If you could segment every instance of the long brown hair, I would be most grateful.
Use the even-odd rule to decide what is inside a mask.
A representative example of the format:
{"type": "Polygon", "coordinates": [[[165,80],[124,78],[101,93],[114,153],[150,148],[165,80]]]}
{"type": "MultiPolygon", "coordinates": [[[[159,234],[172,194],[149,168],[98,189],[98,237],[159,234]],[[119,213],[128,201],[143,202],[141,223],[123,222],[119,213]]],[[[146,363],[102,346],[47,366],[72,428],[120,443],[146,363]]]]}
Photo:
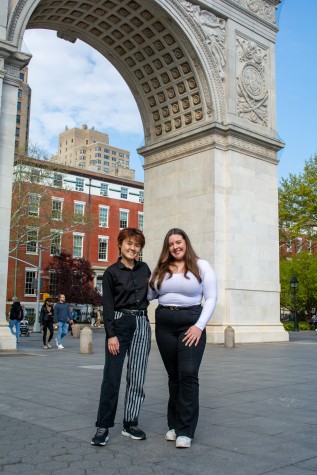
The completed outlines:
{"type": "Polygon", "coordinates": [[[158,262],[150,280],[150,287],[155,290],[154,284],[157,283],[157,288],[160,289],[163,280],[168,273],[170,279],[172,275],[170,268],[175,260],[171,255],[169,251],[169,240],[170,236],[175,235],[180,235],[185,240],[186,246],[186,250],[184,258],[184,274],[186,278],[189,278],[186,273],[190,272],[196,277],[199,283],[202,281],[199,273],[199,269],[197,263],[198,256],[196,254],[192,246],[188,236],[184,231],[178,228],[174,228],[169,230],[164,239],[163,246],[161,253],[159,257],[158,262]]]}

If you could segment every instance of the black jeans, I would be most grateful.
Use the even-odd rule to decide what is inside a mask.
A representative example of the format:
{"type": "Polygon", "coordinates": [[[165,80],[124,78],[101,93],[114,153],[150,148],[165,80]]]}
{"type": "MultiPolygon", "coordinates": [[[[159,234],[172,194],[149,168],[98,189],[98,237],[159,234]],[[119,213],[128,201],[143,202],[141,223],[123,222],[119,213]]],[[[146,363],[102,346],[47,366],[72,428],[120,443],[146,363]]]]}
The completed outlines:
{"type": "Polygon", "coordinates": [[[96,427],[100,427],[109,428],[114,426],[116,412],[117,408],[123,364],[126,354],[128,355],[127,371],[126,378],[126,387],[123,424],[126,426],[137,425],[140,409],[145,397],[143,388],[144,384],[151,342],[151,329],[147,317],[143,316],[126,314],[122,313],[121,318],[115,320],[115,332],[120,344],[120,351],[118,355],[112,355],[108,350],[108,342],[106,337],[106,346],[105,350],[106,356],[98,412],[97,416],[96,427]]]}
{"type": "Polygon", "coordinates": [[[43,324],[43,344],[45,345],[47,344],[46,340],[47,334],[47,330],[49,330],[50,334],[49,339],[48,337],[48,342],[50,342],[52,340],[54,332],[53,327],[53,321],[44,321],[43,324]]]}
{"type": "Polygon", "coordinates": [[[199,386],[198,373],[206,343],[206,330],[203,331],[198,346],[187,346],[182,342],[185,333],[189,327],[196,323],[202,310],[202,306],[194,306],[186,310],[171,310],[168,308],[163,308],[159,306],[156,310],[156,338],[159,350],[168,375],[169,395],[167,418],[169,429],[175,429],[177,436],[186,436],[193,439],[198,420],[199,412],[199,386]]]}

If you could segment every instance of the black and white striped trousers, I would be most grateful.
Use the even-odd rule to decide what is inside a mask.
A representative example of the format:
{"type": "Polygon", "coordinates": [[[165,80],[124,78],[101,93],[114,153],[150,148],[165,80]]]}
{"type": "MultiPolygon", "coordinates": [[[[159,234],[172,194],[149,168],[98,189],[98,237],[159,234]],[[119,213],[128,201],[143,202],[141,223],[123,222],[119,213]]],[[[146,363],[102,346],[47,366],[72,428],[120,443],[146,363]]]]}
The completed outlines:
{"type": "Polygon", "coordinates": [[[108,343],[106,338],[106,359],[104,369],[96,427],[103,427],[108,428],[114,426],[119,394],[121,378],[124,360],[126,355],[128,356],[126,380],[126,387],[123,424],[127,426],[132,425],[137,425],[139,416],[140,409],[145,397],[143,388],[144,384],[151,342],[151,329],[147,316],[126,314],[122,312],[116,312],[115,327],[115,332],[120,344],[120,351],[118,355],[112,355],[108,350],[108,343]]]}

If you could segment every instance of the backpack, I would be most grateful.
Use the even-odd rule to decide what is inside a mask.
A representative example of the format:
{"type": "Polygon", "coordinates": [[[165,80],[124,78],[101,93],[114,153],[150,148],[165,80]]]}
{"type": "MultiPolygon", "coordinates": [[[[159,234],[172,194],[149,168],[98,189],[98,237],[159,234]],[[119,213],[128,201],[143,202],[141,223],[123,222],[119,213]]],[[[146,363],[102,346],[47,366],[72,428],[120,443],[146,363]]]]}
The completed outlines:
{"type": "Polygon", "coordinates": [[[23,320],[24,316],[24,314],[22,306],[20,305],[18,309],[16,309],[15,316],[16,320],[20,320],[19,321],[23,320]]]}

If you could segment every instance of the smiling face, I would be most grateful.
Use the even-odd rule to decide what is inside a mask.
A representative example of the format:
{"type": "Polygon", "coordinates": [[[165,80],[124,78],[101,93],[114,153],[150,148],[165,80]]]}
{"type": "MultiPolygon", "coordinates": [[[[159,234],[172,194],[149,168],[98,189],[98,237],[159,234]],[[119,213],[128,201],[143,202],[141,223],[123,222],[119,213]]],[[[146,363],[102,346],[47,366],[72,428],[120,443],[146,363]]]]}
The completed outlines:
{"type": "Polygon", "coordinates": [[[179,262],[184,260],[184,259],[186,252],[186,243],[184,239],[181,235],[177,234],[169,236],[169,251],[174,260],[179,262]]]}
{"type": "Polygon", "coordinates": [[[121,254],[122,258],[121,260],[123,264],[130,266],[133,264],[135,259],[138,255],[142,249],[141,245],[135,237],[131,236],[124,239],[119,249],[121,254]]]}

